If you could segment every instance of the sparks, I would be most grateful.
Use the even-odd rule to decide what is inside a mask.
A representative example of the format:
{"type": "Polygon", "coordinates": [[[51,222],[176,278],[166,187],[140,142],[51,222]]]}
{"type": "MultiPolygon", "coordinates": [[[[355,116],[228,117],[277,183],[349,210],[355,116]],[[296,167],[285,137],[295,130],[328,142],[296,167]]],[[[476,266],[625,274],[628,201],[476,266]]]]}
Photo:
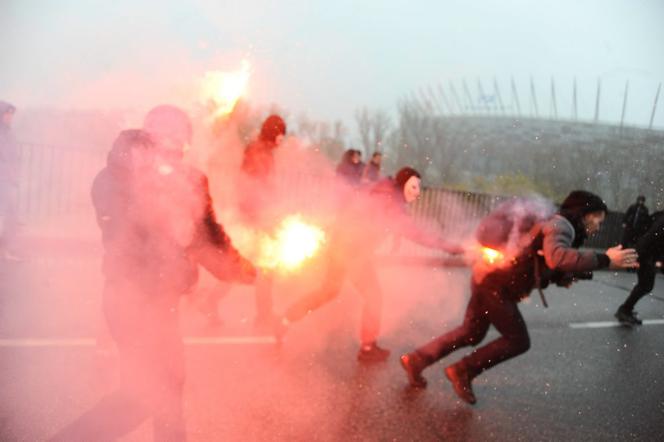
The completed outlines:
{"type": "Polygon", "coordinates": [[[487,247],[482,247],[481,250],[483,260],[488,264],[492,265],[498,263],[504,259],[504,255],[500,251],[487,247]]]}
{"type": "Polygon", "coordinates": [[[258,265],[265,268],[278,268],[285,271],[291,271],[297,269],[307,260],[316,255],[325,240],[325,233],[320,227],[307,223],[298,214],[286,217],[281,223],[274,236],[264,236],[261,240],[259,248],[260,252],[258,259],[258,265]]]}
{"type": "Polygon", "coordinates": [[[235,107],[238,101],[246,92],[247,87],[250,75],[250,63],[246,60],[242,60],[242,65],[239,70],[230,72],[218,71],[208,71],[203,79],[201,90],[201,98],[203,103],[212,109],[212,118],[215,119],[229,115],[235,107]]]}

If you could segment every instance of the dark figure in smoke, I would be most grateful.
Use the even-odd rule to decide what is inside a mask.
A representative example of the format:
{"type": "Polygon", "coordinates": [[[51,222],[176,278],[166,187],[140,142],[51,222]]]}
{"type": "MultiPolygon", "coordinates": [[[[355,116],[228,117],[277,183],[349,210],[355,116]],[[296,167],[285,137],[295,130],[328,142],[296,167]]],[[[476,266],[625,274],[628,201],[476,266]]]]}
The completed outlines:
{"type": "Polygon", "coordinates": [[[370,160],[364,168],[362,178],[362,183],[371,183],[376,182],[380,179],[381,175],[381,170],[382,154],[379,152],[374,152],[370,160]]]}
{"type": "MultiPolygon", "coordinates": [[[[246,146],[241,167],[240,186],[243,197],[238,206],[248,225],[264,230],[272,230],[276,224],[274,212],[269,208],[275,204],[274,197],[274,152],[279,146],[287,130],[284,120],[279,115],[270,115],[263,123],[257,139],[246,146]]],[[[256,309],[255,326],[259,329],[269,329],[273,319],[272,290],[272,274],[263,273],[256,283],[256,309]]],[[[212,300],[215,306],[216,313],[216,300],[212,300]]]]}
{"type": "Polygon", "coordinates": [[[160,106],[147,115],[146,130],[127,130],[120,134],[108,156],[107,167],[99,173],[93,184],[92,195],[105,250],[103,265],[105,284],[102,298],[104,315],[111,335],[117,346],[122,370],[118,389],[105,397],[90,410],[55,436],[52,440],[65,441],[115,440],[134,429],[147,419],[152,418],[154,440],[164,441],[186,440],[186,434],[182,411],[182,399],[185,376],[183,346],[178,324],[178,307],[181,296],[189,291],[196,282],[198,264],[203,265],[218,277],[251,283],[255,277],[255,268],[238,254],[222,227],[215,221],[205,175],[181,162],[182,148],[187,139],[188,117],[176,107],[160,106]]]}
{"type": "Polygon", "coordinates": [[[431,236],[419,229],[406,211],[406,204],[415,201],[420,193],[420,175],[414,169],[407,167],[400,170],[394,179],[387,179],[376,184],[367,197],[361,194],[344,209],[335,223],[330,233],[326,275],[319,289],[310,293],[291,305],[277,322],[275,332],[278,338],[284,334],[291,323],[300,320],[310,312],[322,306],[336,297],[340,291],[344,280],[347,276],[364,298],[361,329],[361,347],[357,355],[360,361],[381,361],[387,359],[389,351],[378,346],[376,342],[379,334],[381,314],[382,294],[374,264],[374,252],[384,237],[394,231],[423,245],[452,253],[462,253],[461,248],[450,244],[440,237],[431,236]],[[378,220],[382,225],[376,224],[378,220]]]}
{"type": "Polygon", "coordinates": [[[426,386],[426,381],[421,374],[425,368],[462,347],[479,345],[486,336],[489,326],[493,324],[501,336],[488,344],[478,348],[456,363],[447,367],[445,372],[457,395],[463,400],[472,404],[476,401],[470,382],[483,371],[527,351],[531,345],[526,325],[518,307],[518,302],[528,296],[540,277],[540,287],[544,287],[546,278],[563,286],[571,284],[574,272],[587,272],[607,267],[620,268],[635,266],[636,254],[632,249],[624,250],[619,246],[609,249],[604,253],[577,250],[588,236],[598,231],[608,209],[600,197],[586,191],[573,191],[564,201],[558,214],[536,226],[532,232],[533,244],[508,267],[497,269],[478,278],[474,273],[471,288],[471,295],[462,325],[401,357],[401,362],[413,387],[422,388],[426,386]],[[536,267],[535,258],[542,263],[536,267]],[[538,271],[537,267],[546,271],[538,271]]]}
{"type": "Polygon", "coordinates": [[[635,245],[641,235],[643,235],[650,225],[649,212],[647,206],[645,206],[646,197],[641,195],[637,199],[636,203],[631,205],[628,209],[623,218],[622,226],[623,228],[623,237],[621,243],[624,247],[630,247],[635,245]]]}
{"type": "Polygon", "coordinates": [[[352,186],[359,186],[361,182],[364,167],[361,161],[361,151],[354,149],[348,149],[343,153],[341,160],[336,169],[336,174],[348,184],[352,186]]]}
{"type": "Polygon", "coordinates": [[[19,150],[11,132],[11,125],[15,110],[15,106],[0,100],[0,258],[9,261],[21,261],[12,249],[18,224],[17,211],[19,180],[19,150]]]}
{"type": "Polygon", "coordinates": [[[639,256],[639,267],[637,273],[638,281],[628,297],[615,313],[615,317],[623,324],[629,326],[642,324],[642,322],[636,315],[634,308],[637,302],[643,297],[652,291],[655,281],[657,260],[661,258],[664,254],[664,216],[659,216],[655,221],[651,228],[641,237],[636,246],[636,249],[639,256]]]}

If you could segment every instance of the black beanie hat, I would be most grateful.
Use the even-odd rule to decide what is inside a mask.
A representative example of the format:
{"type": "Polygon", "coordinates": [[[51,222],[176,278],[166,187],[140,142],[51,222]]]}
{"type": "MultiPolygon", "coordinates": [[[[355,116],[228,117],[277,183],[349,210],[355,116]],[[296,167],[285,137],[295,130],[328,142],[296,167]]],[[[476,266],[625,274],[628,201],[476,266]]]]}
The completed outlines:
{"type": "Polygon", "coordinates": [[[397,172],[394,179],[395,185],[399,190],[403,190],[406,183],[410,178],[414,176],[421,179],[421,175],[414,169],[410,167],[404,167],[397,172]]]}
{"type": "Polygon", "coordinates": [[[563,202],[560,208],[561,212],[572,214],[578,217],[581,217],[589,213],[600,211],[608,212],[608,208],[602,199],[598,196],[590,192],[581,190],[575,190],[568,195],[563,202]]]}
{"type": "Polygon", "coordinates": [[[284,121],[280,116],[276,115],[270,115],[264,122],[261,128],[260,134],[260,138],[265,141],[275,142],[278,136],[286,134],[286,125],[284,121]]]}

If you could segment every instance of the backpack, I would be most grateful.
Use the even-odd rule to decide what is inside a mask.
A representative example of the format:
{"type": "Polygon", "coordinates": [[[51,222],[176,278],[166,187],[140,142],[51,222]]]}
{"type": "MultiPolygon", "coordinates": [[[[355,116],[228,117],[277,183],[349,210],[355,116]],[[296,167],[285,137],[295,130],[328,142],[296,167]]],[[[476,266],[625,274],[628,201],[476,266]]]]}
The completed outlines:
{"type": "Polygon", "coordinates": [[[474,282],[510,297],[517,301],[527,297],[534,287],[538,289],[544,306],[548,306],[542,290],[547,284],[548,278],[542,278],[548,273],[543,257],[538,253],[541,249],[543,240],[542,224],[554,214],[554,206],[549,202],[540,198],[512,198],[498,206],[483,218],[476,229],[475,236],[481,251],[481,256],[473,267],[474,282]]]}

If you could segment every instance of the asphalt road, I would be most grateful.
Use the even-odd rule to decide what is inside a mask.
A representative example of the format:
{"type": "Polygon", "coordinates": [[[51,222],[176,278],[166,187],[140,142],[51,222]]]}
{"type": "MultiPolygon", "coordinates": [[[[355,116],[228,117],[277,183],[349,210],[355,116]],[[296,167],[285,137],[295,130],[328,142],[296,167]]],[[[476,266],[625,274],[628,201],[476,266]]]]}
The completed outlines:
{"type": "MultiPolygon", "coordinates": [[[[659,274],[653,294],[642,300],[636,308],[648,324],[633,329],[616,326],[612,315],[637,278],[632,273],[598,273],[593,281],[581,282],[569,290],[554,288],[547,291],[550,308],[541,307],[536,296],[521,306],[533,340],[531,351],[481,375],[473,384],[479,401],[474,407],[458,401],[441,370],[470,349],[461,350],[424,372],[430,383],[426,391],[411,391],[398,361],[398,355],[460,323],[468,294],[468,270],[394,265],[381,267],[380,276],[385,291],[384,334],[381,343],[394,351],[389,362],[367,366],[356,362],[358,318],[361,301],[349,285],[338,299],[293,326],[281,347],[252,327],[253,301],[251,288],[233,287],[219,306],[225,325],[210,329],[188,300],[182,303],[182,333],[188,338],[185,407],[188,437],[193,441],[335,441],[339,440],[420,441],[451,440],[664,440],[664,278],[659,274]]],[[[19,264],[0,263],[0,440],[43,440],[76,417],[118,383],[114,356],[99,352],[95,338],[104,335],[99,304],[101,281],[98,256],[93,250],[67,251],[35,254],[19,264]]],[[[319,274],[313,268],[304,280],[292,276],[279,279],[274,287],[277,311],[316,282],[319,274]]],[[[144,424],[126,437],[128,441],[151,440],[151,425],[144,424]]]]}

